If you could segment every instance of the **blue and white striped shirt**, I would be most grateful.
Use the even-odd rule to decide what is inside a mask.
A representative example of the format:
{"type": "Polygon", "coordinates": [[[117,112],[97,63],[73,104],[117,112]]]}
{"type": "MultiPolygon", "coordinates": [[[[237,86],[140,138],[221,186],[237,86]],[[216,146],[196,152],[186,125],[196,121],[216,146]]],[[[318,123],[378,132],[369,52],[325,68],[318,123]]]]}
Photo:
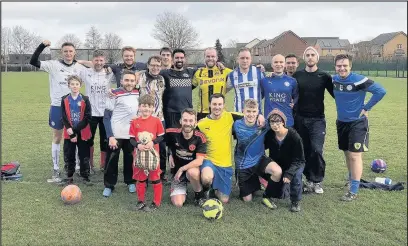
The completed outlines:
{"type": "Polygon", "coordinates": [[[244,101],[251,98],[257,100],[259,107],[259,111],[261,114],[261,101],[262,97],[261,92],[260,81],[265,77],[261,70],[255,66],[251,66],[248,73],[242,73],[239,68],[234,69],[228,76],[227,83],[227,88],[234,88],[235,92],[234,107],[234,112],[242,112],[244,107],[244,101]]]}

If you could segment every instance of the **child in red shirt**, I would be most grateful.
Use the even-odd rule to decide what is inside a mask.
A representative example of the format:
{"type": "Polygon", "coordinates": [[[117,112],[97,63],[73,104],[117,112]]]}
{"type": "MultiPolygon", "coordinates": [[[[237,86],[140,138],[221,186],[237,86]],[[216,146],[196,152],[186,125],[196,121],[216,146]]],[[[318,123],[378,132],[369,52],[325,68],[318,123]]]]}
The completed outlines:
{"type": "MultiPolygon", "coordinates": [[[[158,156],[159,150],[159,144],[164,138],[164,128],[159,118],[152,116],[155,104],[154,99],[151,95],[147,94],[139,98],[139,117],[133,120],[132,120],[129,131],[131,144],[140,151],[149,151],[153,149],[156,151],[156,156],[158,156]],[[146,133],[153,137],[150,142],[143,144],[139,138],[140,134],[146,134],[146,133]]],[[[133,177],[137,182],[136,187],[138,202],[135,208],[136,210],[153,211],[157,209],[160,206],[162,197],[162,185],[160,177],[161,171],[159,163],[159,158],[157,158],[157,168],[152,171],[147,171],[144,169],[136,167],[135,162],[137,161],[136,150],[135,148],[134,154],[133,177]],[[146,182],[148,178],[153,185],[153,190],[154,194],[152,203],[149,207],[145,205],[146,182]]]]}

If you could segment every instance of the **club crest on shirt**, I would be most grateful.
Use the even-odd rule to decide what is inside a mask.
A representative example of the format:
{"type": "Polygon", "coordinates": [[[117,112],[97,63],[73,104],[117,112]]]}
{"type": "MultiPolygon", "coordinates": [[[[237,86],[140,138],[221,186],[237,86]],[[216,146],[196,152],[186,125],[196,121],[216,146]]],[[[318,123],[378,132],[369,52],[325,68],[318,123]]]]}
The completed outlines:
{"type": "Polygon", "coordinates": [[[189,149],[190,151],[194,151],[196,148],[197,147],[193,144],[191,144],[190,146],[189,144],[189,149]]]}
{"type": "Polygon", "coordinates": [[[286,87],[289,87],[290,83],[287,81],[285,81],[284,84],[286,87]]]}
{"type": "Polygon", "coordinates": [[[79,107],[80,105],[81,107],[81,101],[80,101],[77,103],[79,107]]]}
{"type": "Polygon", "coordinates": [[[184,73],[183,76],[184,77],[188,78],[190,76],[186,73],[184,73]]]}
{"type": "Polygon", "coordinates": [[[352,89],[352,85],[347,85],[346,89],[349,91],[353,90],[352,89]]]}

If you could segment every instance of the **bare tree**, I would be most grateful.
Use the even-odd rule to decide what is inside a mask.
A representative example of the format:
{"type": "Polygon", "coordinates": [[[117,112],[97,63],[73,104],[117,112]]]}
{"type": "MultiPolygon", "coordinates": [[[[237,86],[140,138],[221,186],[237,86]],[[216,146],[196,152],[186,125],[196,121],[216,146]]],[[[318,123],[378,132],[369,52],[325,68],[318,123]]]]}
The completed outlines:
{"type": "Polygon", "coordinates": [[[77,35],[73,34],[66,34],[56,43],[59,49],[64,42],[69,42],[74,44],[75,48],[80,48],[82,44],[80,39],[77,35]]]}
{"type": "Polygon", "coordinates": [[[2,65],[5,64],[5,72],[7,72],[7,65],[9,57],[8,56],[10,53],[10,49],[11,49],[10,45],[11,37],[11,32],[10,28],[6,27],[2,27],[1,38],[1,63],[2,65]]]}
{"type": "Polygon", "coordinates": [[[103,39],[101,34],[95,26],[91,26],[91,27],[87,33],[86,35],[85,46],[86,47],[92,49],[99,49],[102,45],[102,43],[103,39]]]}
{"type": "Polygon", "coordinates": [[[239,49],[237,47],[238,40],[234,39],[230,39],[226,44],[223,50],[224,52],[225,58],[225,62],[226,62],[228,66],[232,67],[234,66],[236,62],[236,58],[238,55],[238,51],[239,49]]]}
{"type": "Polygon", "coordinates": [[[106,54],[107,62],[112,64],[113,63],[114,63],[120,59],[120,50],[123,44],[123,40],[122,39],[119,35],[112,33],[109,33],[105,34],[103,43],[102,47],[103,49],[107,49],[106,54]]]}
{"type": "Polygon", "coordinates": [[[177,48],[185,48],[183,49],[192,48],[198,46],[198,34],[195,29],[187,18],[180,14],[171,12],[165,12],[157,16],[155,25],[152,33],[152,37],[159,41],[164,45],[174,49],[177,48]]]}
{"type": "Polygon", "coordinates": [[[21,26],[15,26],[12,28],[11,37],[11,53],[14,54],[23,54],[28,53],[31,48],[32,41],[32,37],[29,31],[21,26]]]}

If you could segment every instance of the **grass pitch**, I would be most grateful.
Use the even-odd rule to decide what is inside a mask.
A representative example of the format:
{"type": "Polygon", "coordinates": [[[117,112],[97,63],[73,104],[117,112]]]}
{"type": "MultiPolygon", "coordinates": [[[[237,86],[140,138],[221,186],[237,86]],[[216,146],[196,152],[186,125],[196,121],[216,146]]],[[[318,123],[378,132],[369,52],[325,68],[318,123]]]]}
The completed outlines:
{"type": "MultiPolygon", "coordinates": [[[[22,164],[23,182],[2,182],[2,245],[230,245],[407,245],[407,191],[393,192],[374,190],[361,190],[358,201],[351,203],[340,203],[339,198],[342,194],[347,173],[342,152],[337,149],[337,137],[335,127],[336,112],[334,102],[330,96],[326,96],[327,134],[325,149],[325,157],[327,164],[323,195],[305,195],[302,204],[302,212],[295,214],[288,212],[289,201],[279,202],[277,211],[271,211],[260,204],[261,193],[251,203],[245,203],[237,199],[238,189],[234,186],[231,202],[225,206],[222,220],[211,223],[202,216],[201,210],[192,205],[193,193],[189,193],[186,205],[179,209],[170,205],[169,186],[164,187],[163,206],[153,214],[129,211],[130,204],[136,203],[136,195],[128,192],[121,175],[115,193],[108,199],[102,197],[103,184],[101,173],[91,178],[98,183],[92,187],[81,186],[84,201],[74,206],[64,206],[60,198],[61,187],[45,182],[51,175],[52,163],[50,150],[52,133],[48,125],[49,87],[47,73],[2,73],[2,162],[17,160],[22,164]]],[[[378,176],[389,177],[394,181],[407,181],[407,79],[373,78],[387,89],[387,95],[370,113],[370,151],[364,155],[364,179],[371,180],[378,176]],[[385,159],[389,167],[385,174],[379,175],[370,171],[369,164],[375,158],[385,159]]],[[[95,164],[99,164],[99,150],[95,147],[95,164]]],[[[232,109],[232,92],[228,97],[228,109],[232,109]]],[[[147,197],[150,202],[153,194],[150,185],[147,197]]]]}

